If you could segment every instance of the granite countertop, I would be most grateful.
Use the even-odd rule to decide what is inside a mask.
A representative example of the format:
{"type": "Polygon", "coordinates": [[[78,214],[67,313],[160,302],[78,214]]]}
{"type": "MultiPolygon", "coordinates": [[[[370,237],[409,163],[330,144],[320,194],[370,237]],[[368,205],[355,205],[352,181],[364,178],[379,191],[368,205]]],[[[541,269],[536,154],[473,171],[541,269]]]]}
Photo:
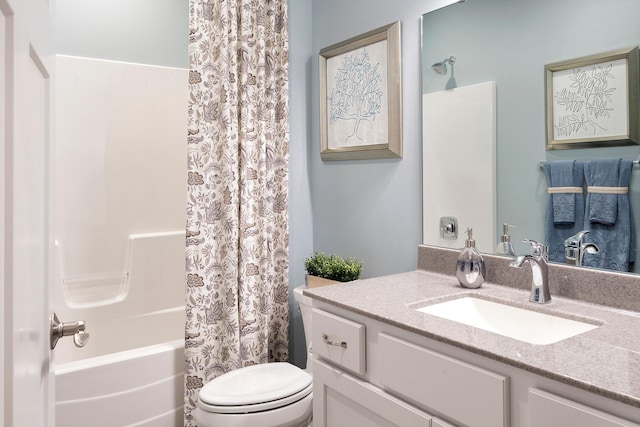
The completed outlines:
{"type": "MultiPolygon", "coordinates": [[[[640,311],[602,305],[562,296],[561,290],[552,288],[552,302],[545,305],[530,303],[528,290],[487,282],[480,288],[474,290],[462,288],[454,275],[419,268],[415,271],[324,287],[304,290],[304,294],[323,302],[343,308],[438,341],[453,345],[468,351],[640,408],[640,311]],[[603,323],[598,328],[558,342],[546,345],[534,345],[456,322],[419,312],[415,308],[457,297],[462,294],[474,294],[491,299],[508,301],[510,304],[544,312],[556,312],[564,317],[590,319],[603,323]]],[[[445,253],[446,258],[456,254],[445,253]]]]}

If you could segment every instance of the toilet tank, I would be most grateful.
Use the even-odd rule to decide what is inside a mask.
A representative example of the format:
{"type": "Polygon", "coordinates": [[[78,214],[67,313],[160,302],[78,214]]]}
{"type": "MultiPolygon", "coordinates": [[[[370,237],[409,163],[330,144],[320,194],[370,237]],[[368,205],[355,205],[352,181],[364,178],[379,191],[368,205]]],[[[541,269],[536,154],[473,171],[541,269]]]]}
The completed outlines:
{"type": "Polygon", "coordinates": [[[307,372],[311,371],[312,360],[311,341],[310,339],[311,335],[311,320],[312,298],[303,295],[303,291],[306,287],[305,285],[294,288],[293,290],[295,299],[299,304],[303,322],[303,327],[307,351],[307,372]]]}

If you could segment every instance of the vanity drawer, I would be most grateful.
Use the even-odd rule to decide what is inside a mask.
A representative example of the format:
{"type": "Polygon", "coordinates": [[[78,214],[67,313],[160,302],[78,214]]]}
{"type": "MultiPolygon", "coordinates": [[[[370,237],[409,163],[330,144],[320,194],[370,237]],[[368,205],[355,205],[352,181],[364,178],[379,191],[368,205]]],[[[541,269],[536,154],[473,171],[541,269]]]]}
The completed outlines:
{"type": "Polygon", "coordinates": [[[314,354],[330,361],[334,364],[364,376],[365,370],[365,326],[324,311],[314,308],[312,311],[312,350],[314,354]]]}
{"type": "Polygon", "coordinates": [[[488,427],[509,426],[508,406],[508,378],[382,333],[379,336],[380,360],[385,361],[386,367],[380,370],[380,382],[385,388],[396,392],[446,416],[455,422],[476,427],[488,427]]]}

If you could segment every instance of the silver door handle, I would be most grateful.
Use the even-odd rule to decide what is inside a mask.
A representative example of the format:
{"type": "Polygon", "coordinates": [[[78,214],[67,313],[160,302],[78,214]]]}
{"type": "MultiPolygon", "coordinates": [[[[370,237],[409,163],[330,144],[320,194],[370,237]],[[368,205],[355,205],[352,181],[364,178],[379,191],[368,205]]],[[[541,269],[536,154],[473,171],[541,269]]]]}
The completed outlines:
{"type": "Polygon", "coordinates": [[[73,336],[74,344],[78,347],[83,347],[88,342],[90,335],[89,333],[85,332],[85,322],[81,320],[77,321],[64,323],[59,321],[57,316],[54,312],[51,316],[51,327],[50,346],[53,351],[59,339],[65,336],[73,336]]]}

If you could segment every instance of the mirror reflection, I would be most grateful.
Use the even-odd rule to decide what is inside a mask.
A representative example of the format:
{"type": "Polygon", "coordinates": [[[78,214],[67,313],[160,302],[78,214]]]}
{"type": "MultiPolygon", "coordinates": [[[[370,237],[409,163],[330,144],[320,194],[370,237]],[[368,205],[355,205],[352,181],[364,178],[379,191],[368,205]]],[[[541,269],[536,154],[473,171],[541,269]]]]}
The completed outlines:
{"type": "MultiPolygon", "coordinates": [[[[640,44],[640,27],[636,21],[640,13],[640,3],[635,0],[541,0],[534,2],[523,0],[468,0],[422,15],[422,61],[424,181],[426,190],[431,186],[443,187],[447,198],[426,194],[424,202],[424,243],[459,248],[464,246],[463,230],[472,226],[480,251],[494,253],[500,242],[504,224],[513,225],[508,230],[514,251],[521,255],[530,249],[523,239],[545,241],[545,212],[547,208],[548,186],[543,166],[562,161],[575,161],[597,166],[591,162],[606,159],[637,160],[640,154],[639,146],[587,148],[546,151],[545,86],[545,65],[618,49],[631,48],[640,44]],[[493,101],[495,115],[481,120],[484,130],[476,131],[475,115],[465,114],[450,96],[441,96],[472,88],[484,84],[494,85],[493,100],[490,92],[484,99],[493,101]],[[496,136],[483,151],[495,150],[495,166],[490,161],[462,155],[467,150],[477,149],[478,141],[493,128],[496,136]],[[429,118],[434,111],[447,111],[442,133],[428,136],[429,118]],[[457,238],[442,238],[441,217],[458,218],[457,238]],[[435,160],[452,178],[441,179],[441,172],[426,157],[437,147],[453,147],[435,160]],[[459,128],[466,128],[471,134],[465,138],[466,149],[459,147],[460,141],[450,141],[459,128]],[[487,181],[474,179],[492,169],[487,181]],[[437,218],[426,218],[437,208],[437,218]],[[488,213],[490,217],[489,223],[480,217],[488,213]],[[494,184],[487,184],[493,176],[494,184]]],[[[631,213],[628,227],[611,236],[614,240],[637,229],[640,222],[640,167],[633,165],[630,172],[628,195],[631,213]]],[[[629,258],[631,272],[638,271],[638,252],[631,246],[629,258]]],[[[594,247],[584,247],[585,258],[593,254],[594,247]]],[[[581,237],[574,233],[565,237],[581,237]]]]}

